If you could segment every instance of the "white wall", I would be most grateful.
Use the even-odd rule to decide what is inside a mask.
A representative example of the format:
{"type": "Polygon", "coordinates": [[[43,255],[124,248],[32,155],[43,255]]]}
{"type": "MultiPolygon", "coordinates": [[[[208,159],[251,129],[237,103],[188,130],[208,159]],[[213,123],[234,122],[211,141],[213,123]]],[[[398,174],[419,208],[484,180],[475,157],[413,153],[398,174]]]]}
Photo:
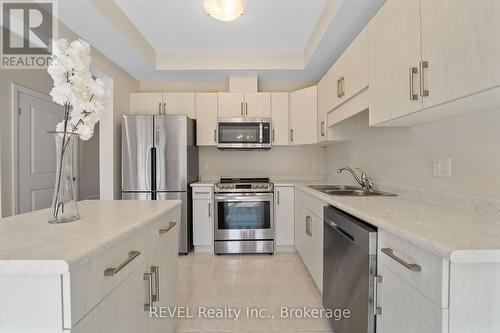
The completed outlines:
{"type": "Polygon", "coordinates": [[[356,122],[355,139],[350,142],[335,145],[327,148],[326,174],[337,183],[350,182],[352,177],[348,175],[337,176],[336,170],[341,166],[361,167],[377,183],[381,183],[446,192],[500,198],[500,177],[498,173],[500,169],[500,109],[476,112],[449,119],[409,128],[366,128],[367,113],[357,115],[356,122]],[[437,178],[432,176],[432,161],[437,158],[452,158],[452,178],[437,178]]]}
{"type": "Polygon", "coordinates": [[[202,179],[224,176],[230,177],[235,176],[243,177],[248,176],[266,176],[283,179],[320,179],[324,177],[325,171],[325,148],[309,147],[274,147],[269,151],[221,151],[214,147],[200,147],[199,162],[199,172],[202,179]]]}
{"type": "MultiPolygon", "coordinates": [[[[0,130],[1,140],[0,162],[1,182],[2,216],[8,216],[12,214],[12,172],[11,168],[12,160],[12,143],[11,138],[12,134],[11,103],[11,84],[15,83],[48,94],[52,86],[52,80],[45,70],[2,70],[0,72],[0,130]]],[[[109,178],[110,194],[107,198],[120,198],[121,160],[120,152],[121,142],[121,132],[120,127],[122,114],[128,112],[128,97],[130,92],[139,90],[139,82],[97,50],[92,49],[92,66],[113,80],[112,128],[106,132],[101,131],[101,137],[105,137],[112,146],[112,152],[106,156],[108,162],[113,164],[112,174],[109,178]]],[[[78,38],[76,34],[60,23],[59,28],[59,37],[71,40],[78,38]]]]}

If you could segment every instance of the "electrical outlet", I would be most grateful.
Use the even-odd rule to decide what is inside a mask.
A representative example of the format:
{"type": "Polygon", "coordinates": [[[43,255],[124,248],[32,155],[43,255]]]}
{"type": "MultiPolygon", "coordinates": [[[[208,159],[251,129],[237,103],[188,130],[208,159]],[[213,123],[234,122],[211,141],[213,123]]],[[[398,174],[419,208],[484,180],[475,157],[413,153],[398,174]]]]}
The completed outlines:
{"type": "Polygon", "coordinates": [[[437,159],[433,160],[432,169],[433,167],[433,176],[436,177],[440,177],[451,178],[452,176],[451,168],[452,166],[452,161],[449,157],[448,159],[437,159]]]}

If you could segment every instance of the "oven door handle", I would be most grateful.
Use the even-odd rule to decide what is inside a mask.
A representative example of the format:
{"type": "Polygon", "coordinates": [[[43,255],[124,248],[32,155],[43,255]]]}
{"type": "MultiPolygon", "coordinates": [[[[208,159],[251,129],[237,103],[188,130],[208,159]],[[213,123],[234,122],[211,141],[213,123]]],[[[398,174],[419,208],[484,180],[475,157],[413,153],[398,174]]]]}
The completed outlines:
{"type": "Polygon", "coordinates": [[[215,202],[264,202],[273,201],[273,197],[272,196],[264,197],[242,196],[234,197],[221,197],[215,196],[215,202]]]}

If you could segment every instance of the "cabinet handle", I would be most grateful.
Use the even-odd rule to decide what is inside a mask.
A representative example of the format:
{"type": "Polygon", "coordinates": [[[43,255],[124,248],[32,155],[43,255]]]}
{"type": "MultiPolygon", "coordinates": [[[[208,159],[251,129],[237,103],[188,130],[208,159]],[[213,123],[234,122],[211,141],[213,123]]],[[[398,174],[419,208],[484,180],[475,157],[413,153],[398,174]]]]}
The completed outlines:
{"type": "Polygon", "coordinates": [[[311,218],[310,216],[306,216],[306,235],[308,236],[312,236],[312,229],[311,222],[311,218]]]}
{"type": "Polygon", "coordinates": [[[217,129],[214,129],[214,142],[217,143],[217,129]]]}
{"type": "Polygon", "coordinates": [[[321,136],[324,137],[325,137],[325,121],[321,121],[321,136]]]}
{"type": "Polygon", "coordinates": [[[147,281],[147,292],[146,290],[147,296],[147,301],[144,305],[144,311],[150,311],[150,310],[152,306],[152,297],[153,289],[152,278],[152,274],[150,273],[144,273],[143,278],[144,281],[147,281]]]}
{"type": "Polygon", "coordinates": [[[382,248],[381,251],[400,264],[409,270],[415,272],[421,272],[421,266],[420,266],[416,264],[409,263],[404,260],[396,255],[395,255],[393,250],[389,248],[382,248]]]}
{"type": "Polygon", "coordinates": [[[409,70],[409,84],[410,100],[418,100],[418,94],[415,94],[414,91],[414,75],[418,73],[418,68],[416,67],[410,67],[409,70]]]}
{"type": "Polygon", "coordinates": [[[245,102],[245,115],[248,116],[248,102],[245,102]]]}
{"type": "Polygon", "coordinates": [[[337,97],[340,98],[341,98],[340,85],[340,79],[338,79],[337,82],[337,97]]]}
{"type": "Polygon", "coordinates": [[[164,101],[163,106],[163,114],[166,115],[166,104],[164,101]]]}
{"type": "Polygon", "coordinates": [[[378,307],[378,284],[383,282],[383,280],[382,276],[374,276],[373,281],[373,314],[374,316],[381,315],[382,313],[382,308],[378,307]]]}
{"type": "Polygon", "coordinates": [[[168,227],[166,228],[167,229],[163,228],[159,230],[159,234],[164,234],[171,230],[176,224],[176,222],[170,222],[168,227]]]}
{"type": "Polygon", "coordinates": [[[341,96],[339,97],[344,97],[345,95],[345,78],[343,77],[340,78],[341,96]]]}
{"type": "Polygon", "coordinates": [[[243,106],[243,102],[240,102],[240,106],[241,110],[240,112],[241,116],[244,116],[243,106]]]}
{"type": "Polygon", "coordinates": [[[429,65],[428,61],[421,61],[420,64],[420,95],[423,97],[429,96],[429,91],[430,90],[426,89],[426,83],[425,85],[426,79],[424,71],[426,69],[428,69],[429,65]]]}
{"type": "Polygon", "coordinates": [[[293,133],[294,135],[293,131],[295,130],[291,129],[290,132],[290,140],[293,144],[294,138],[293,133]]]}
{"type": "Polygon", "coordinates": [[[142,253],[139,251],[132,251],[128,253],[128,258],[118,266],[116,267],[107,268],[104,272],[104,276],[113,276],[120,272],[120,271],[136,258],[142,253]]]}
{"type": "Polygon", "coordinates": [[[277,205],[280,205],[280,191],[278,190],[276,191],[277,195],[277,205]]]}
{"type": "Polygon", "coordinates": [[[211,203],[208,203],[208,217],[211,217],[212,216],[211,211],[211,203]]]}
{"type": "Polygon", "coordinates": [[[272,141],[275,142],[275,130],[273,127],[272,132],[272,141]]]}
{"type": "Polygon", "coordinates": [[[161,115],[162,113],[162,104],[160,101],[158,108],[158,114],[161,115]]]}
{"type": "Polygon", "coordinates": [[[152,275],[151,279],[154,279],[154,284],[152,283],[154,286],[154,293],[151,294],[151,301],[152,303],[157,302],[160,300],[160,285],[159,281],[160,277],[159,266],[153,266],[150,268],[150,272],[152,275]]]}

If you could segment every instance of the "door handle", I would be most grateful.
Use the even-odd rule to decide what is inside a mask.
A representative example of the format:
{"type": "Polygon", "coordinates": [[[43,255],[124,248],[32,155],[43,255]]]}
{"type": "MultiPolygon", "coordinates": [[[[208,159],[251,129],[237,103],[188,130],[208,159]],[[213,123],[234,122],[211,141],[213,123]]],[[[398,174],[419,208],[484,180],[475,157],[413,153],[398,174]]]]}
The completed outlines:
{"type": "Polygon", "coordinates": [[[144,305],[144,311],[150,311],[150,310],[152,306],[152,297],[153,289],[152,278],[152,274],[150,273],[144,273],[143,278],[144,281],[147,281],[147,288],[146,293],[147,297],[147,301],[144,305]]]}
{"type": "Polygon", "coordinates": [[[409,270],[415,272],[421,272],[421,266],[417,265],[418,264],[409,263],[404,260],[396,255],[395,255],[393,250],[389,248],[382,248],[381,251],[388,256],[409,270]]]}
{"type": "Polygon", "coordinates": [[[139,251],[132,251],[130,252],[129,253],[128,258],[119,265],[116,267],[107,268],[104,272],[104,276],[113,276],[117,274],[118,273],[136,258],[142,253],[139,251]]]}
{"type": "Polygon", "coordinates": [[[373,279],[373,314],[374,316],[381,315],[382,313],[382,308],[380,307],[378,307],[378,284],[383,282],[383,280],[382,276],[374,276],[373,279]]]}
{"type": "Polygon", "coordinates": [[[415,94],[414,91],[414,75],[418,73],[418,68],[416,67],[410,67],[409,70],[409,86],[410,96],[410,100],[418,100],[418,94],[415,94]]]}
{"type": "Polygon", "coordinates": [[[426,79],[424,71],[424,70],[429,68],[429,64],[428,61],[421,61],[420,64],[420,95],[423,97],[429,96],[429,91],[430,90],[426,89],[426,83],[425,85],[426,79]]]}

